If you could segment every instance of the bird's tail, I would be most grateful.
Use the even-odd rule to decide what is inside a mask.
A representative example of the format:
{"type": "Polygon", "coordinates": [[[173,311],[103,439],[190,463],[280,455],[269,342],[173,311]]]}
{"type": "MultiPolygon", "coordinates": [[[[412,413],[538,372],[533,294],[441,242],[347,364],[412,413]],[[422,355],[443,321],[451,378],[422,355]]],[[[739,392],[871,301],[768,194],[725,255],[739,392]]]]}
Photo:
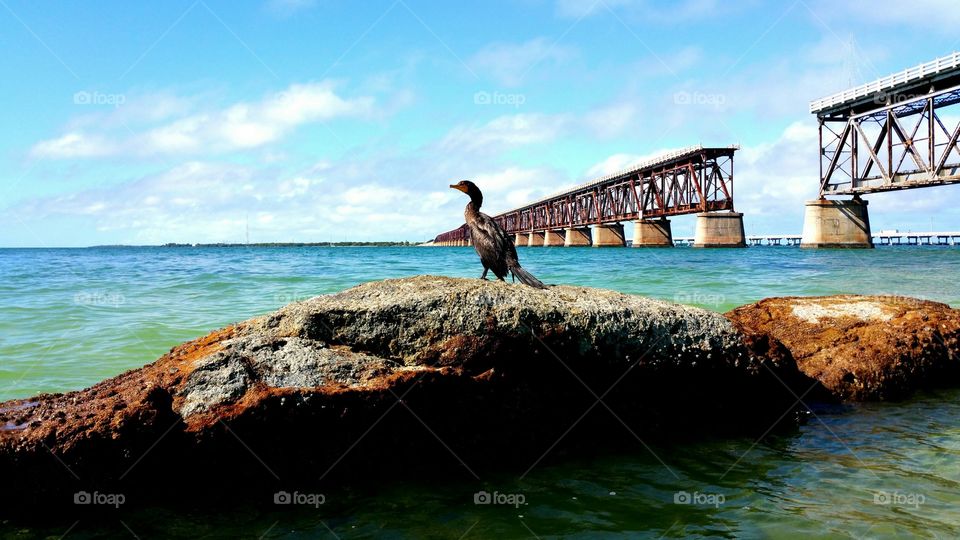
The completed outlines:
{"type": "Polygon", "coordinates": [[[541,281],[518,265],[510,268],[511,272],[515,278],[520,280],[524,284],[536,288],[545,289],[546,287],[541,281]]]}

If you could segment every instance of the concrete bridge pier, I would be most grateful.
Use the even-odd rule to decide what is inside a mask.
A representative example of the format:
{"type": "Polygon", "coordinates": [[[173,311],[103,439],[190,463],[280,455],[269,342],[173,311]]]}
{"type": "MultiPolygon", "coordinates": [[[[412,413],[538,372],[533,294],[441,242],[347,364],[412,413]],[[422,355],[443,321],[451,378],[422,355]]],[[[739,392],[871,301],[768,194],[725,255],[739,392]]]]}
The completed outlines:
{"type": "Polygon", "coordinates": [[[592,232],[593,244],[594,247],[624,247],[625,243],[624,228],[622,224],[618,223],[611,225],[595,225],[592,232]]]}
{"type": "Polygon", "coordinates": [[[527,247],[542,247],[544,244],[544,232],[532,232],[528,234],[528,238],[527,247]]]}
{"type": "Polygon", "coordinates": [[[557,230],[548,230],[544,232],[544,240],[543,245],[544,247],[559,246],[563,246],[565,239],[564,235],[561,231],[557,230]]]}
{"type": "Polygon", "coordinates": [[[673,247],[673,241],[670,221],[666,218],[659,218],[661,219],[639,220],[634,222],[633,247],[673,247]]]}
{"type": "Polygon", "coordinates": [[[867,208],[868,201],[856,198],[849,200],[831,200],[823,199],[806,202],[801,248],[874,248],[872,239],[867,208]]]}
{"type": "Polygon", "coordinates": [[[743,226],[742,213],[734,212],[717,212],[713,213],[698,213],[693,247],[704,248],[716,247],[721,248],[727,247],[731,248],[746,247],[746,239],[743,226]]]}
{"type": "Polygon", "coordinates": [[[514,245],[518,247],[522,246],[526,246],[528,239],[526,234],[516,233],[514,240],[514,245]]]}
{"type": "Polygon", "coordinates": [[[564,245],[565,247],[586,246],[590,246],[592,243],[591,231],[589,227],[585,227],[583,228],[569,228],[565,229],[565,238],[564,245]]]}

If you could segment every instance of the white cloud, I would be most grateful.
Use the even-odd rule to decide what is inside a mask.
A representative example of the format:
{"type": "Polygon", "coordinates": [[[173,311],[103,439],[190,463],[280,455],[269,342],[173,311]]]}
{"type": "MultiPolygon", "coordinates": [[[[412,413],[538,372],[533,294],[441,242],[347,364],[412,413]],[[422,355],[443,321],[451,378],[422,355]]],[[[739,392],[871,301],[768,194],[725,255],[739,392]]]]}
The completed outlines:
{"type": "Polygon", "coordinates": [[[312,186],[323,181],[299,176],[279,183],[277,190],[278,197],[282,200],[300,197],[308,193],[312,186]]]}
{"type": "Polygon", "coordinates": [[[469,152],[489,150],[503,150],[527,145],[547,142],[553,140],[563,132],[571,119],[565,115],[525,114],[500,116],[480,126],[459,126],[450,131],[439,143],[439,149],[446,151],[469,152]]]}
{"type": "Polygon", "coordinates": [[[60,137],[40,142],[35,145],[31,151],[32,155],[40,157],[71,158],[79,158],[96,157],[110,155],[116,151],[114,143],[105,140],[101,137],[77,132],[70,132],[60,137]]]}
{"type": "Polygon", "coordinates": [[[633,164],[643,161],[646,157],[640,155],[620,153],[610,156],[590,167],[585,174],[586,179],[590,179],[603,176],[617,172],[626,168],[633,164]]]}
{"type": "Polygon", "coordinates": [[[494,43],[486,46],[471,57],[467,62],[475,71],[488,73],[499,82],[507,86],[515,86],[520,84],[529,73],[537,67],[548,64],[561,64],[576,56],[577,52],[576,48],[549,41],[543,37],[530,40],[523,43],[494,43]]]}
{"type": "MultiPolygon", "coordinates": [[[[499,170],[477,174],[471,178],[477,185],[481,187],[485,196],[485,201],[484,205],[487,211],[494,214],[521,206],[533,200],[555,192],[559,190],[570,180],[560,172],[546,167],[526,168],[515,166],[509,166],[499,170]]],[[[458,196],[457,201],[465,200],[458,196]]]]}
{"type": "Polygon", "coordinates": [[[802,224],[802,215],[805,201],[817,197],[819,188],[818,135],[816,124],[809,122],[797,122],[789,125],[773,143],[744,147],[735,154],[734,198],[737,209],[769,227],[775,227],[779,230],[756,232],[784,232],[799,231],[802,224]]]}
{"type": "Polygon", "coordinates": [[[374,113],[374,98],[367,96],[346,98],[336,94],[333,83],[328,82],[293,84],[283,91],[272,94],[257,102],[241,102],[220,110],[197,112],[133,134],[126,124],[109,132],[97,132],[97,126],[86,126],[83,131],[74,131],[60,137],[40,142],[33,146],[31,153],[34,157],[61,159],[121,155],[193,154],[239,150],[259,147],[277,141],[301,125],[343,117],[368,118],[374,113]]]}
{"type": "Polygon", "coordinates": [[[543,178],[537,178],[542,172],[534,169],[526,169],[515,166],[511,166],[495,172],[482,173],[473,177],[472,180],[483,188],[486,193],[502,192],[520,186],[528,186],[535,183],[543,178]]]}
{"type": "Polygon", "coordinates": [[[593,133],[602,138],[614,137],[619,135],[637,124],[639,113],[638,108],[635,104],[624,102],[596,109],[585,114],[582,120],[583,124],[593,133]]]}
{"type": "Polygon", "coordinates": [[[637,107],[630,103],[616,103],[611,105],[591,110],[579,115],[571,114],[553,114],[525,113],[499,116],[485,123],[477,125],[462,125],[454,127],[436,144],[441,152],[478,153],[493,153],[507,151],[526,146],[547,143],[574,132],[584,131],[599,138],[607,138],[619,135],[635,124],[639,112],[637,107]]]}

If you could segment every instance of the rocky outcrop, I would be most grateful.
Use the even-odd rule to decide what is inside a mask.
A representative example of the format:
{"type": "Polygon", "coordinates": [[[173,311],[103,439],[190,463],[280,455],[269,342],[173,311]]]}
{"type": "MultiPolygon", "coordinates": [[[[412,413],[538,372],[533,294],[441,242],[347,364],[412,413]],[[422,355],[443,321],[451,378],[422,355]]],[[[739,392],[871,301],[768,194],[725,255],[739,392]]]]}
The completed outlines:
{"type": "Polygon", "coordinates": [[[190,479],[190,493],[224,492],[225,486],[292,489],[299,482],[331,481],[340,476],[395,474],[418,470],[454,470],[469,477],[488,464],[526,468],[537,460],[578,446],[628,444],[644,452],[640,438],[676,433],[763,431],[789,414],[796,401],[792,393],[812,382],[798,372],[789,355],[754,355],[731,323],[721,315],[699,309],[602,290],[562,286],[542,290],[494,282],[424,276],[366,284],[334,295],[317,297],[235,325],[177,347],[154,363],[77,392],[0,403],[0,471],[10,488],[0,490],[5,501],[33,496],[64,501],[71,492],[101,490],[150,497],[169,489],[183,493],[183,484],[170,484],[171,476],[190,479]]]}
{"type": "Polygon", "coordinates": [[[819,381],[838,398],[844,400],[888,400],[906,397],[918,389],[960,383],[960,312],[944,304],[898,296],[829,296],[825,297],[805,297],[771,298],[732,310],[727,315],[744,334],[749,343],[762,343],[786,350],[804,374],[819,381]]]}
{"type": "Polygon", "coordinates": [[[763,434],[780,422],[795,423],[807,402],[842,399],[895,399],[924,386],[958,380],[960,316],[946,305],[903,298],[875,297],[777,298],[738,308],[725,316],[699,309],[603,290],[563,286],[541,290],[498,282],[425,276],[364,284],[338,294],[317,297],[223,329],[177,347],[153,363],[77,392],[38,396],[0,404],[0,509],[38,502],[71,504],[74,492],[122,493],[128,502],[163,496],[183,497],[250,493],[268,503],[274,492],[352,480],[429,473],[476,477],[486,468],[526,470],[533,464],[569,452],[619,447],[647,453],[650,438],[740,433],[763,434]]]}

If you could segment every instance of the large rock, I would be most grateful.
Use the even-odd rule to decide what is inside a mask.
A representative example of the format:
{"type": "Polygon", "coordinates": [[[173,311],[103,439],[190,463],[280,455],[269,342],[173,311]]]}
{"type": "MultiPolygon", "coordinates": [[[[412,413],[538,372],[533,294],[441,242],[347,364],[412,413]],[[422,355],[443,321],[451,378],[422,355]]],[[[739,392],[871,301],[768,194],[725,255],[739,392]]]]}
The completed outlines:
{"type": "Polygon", "coordinates": [[[960,312],[945,304],[897,296],[830,296],[772,298],[734,309],[727,315],[750,341],[762,340],[784,346],[803,373],[819,381],[838,398],[844,400],[886,400],[903,398],[918,389],[954,384],[960,380],[960,312]]]}
{"type": "Polygon", "coordinates": [[[221,330],[175,348],[154,363],[77,392],[0,403],[0,471],[6,480],[0,494],[7,502],[39,494],[65,503],[72,491],[112,490],[146,497],[174,489],[182,495],[188,477],[190,493],[223,492],[225,485],[290,489],[295,485],[346,476],[453,469],[469,476],[487,464],[519,464],[518,473],[542,457],[582,443],[592,446],[627,443],[644,452],[640,437],[679,433],[762,431],[788,415],[796,401],[789,386],[806,389],[810,381],[800,375],[788,356],[763,359],[751,354],[732,324],[723,316],[703,310],[604,290],[562,286],[541,290],[503,283],[426,276],[365,284],[335,295],[321,296],[221,330]]]}

